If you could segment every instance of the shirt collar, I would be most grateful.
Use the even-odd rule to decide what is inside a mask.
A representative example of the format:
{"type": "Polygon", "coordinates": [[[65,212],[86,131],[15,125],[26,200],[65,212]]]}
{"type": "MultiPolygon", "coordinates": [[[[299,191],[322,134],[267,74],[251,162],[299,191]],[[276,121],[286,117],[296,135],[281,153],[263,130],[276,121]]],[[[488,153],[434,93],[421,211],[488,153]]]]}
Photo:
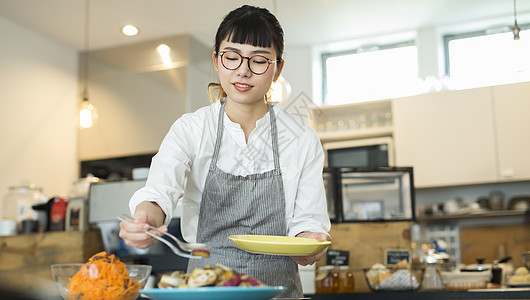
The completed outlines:
{"type": "MultiPolygon", "coordinates": [[[[256,121],[256,128],[267,126],[270,122],[270,112],[268,111],[264,116],[256,121]]],[[[233,128],[242,128],[239,124],[232,121],[230,119],[227,115],[225,110],[224,117],[224,121],[226,126],[233,128]]],[[[278,102],[269,102],[277,118],[277,117],[281,110],[281,104],[280,106],[278,102]]],[[[226,100],[226,98],[221,98],[217,103],[217,107],[220,108],[220,107],[226,100]]]]}

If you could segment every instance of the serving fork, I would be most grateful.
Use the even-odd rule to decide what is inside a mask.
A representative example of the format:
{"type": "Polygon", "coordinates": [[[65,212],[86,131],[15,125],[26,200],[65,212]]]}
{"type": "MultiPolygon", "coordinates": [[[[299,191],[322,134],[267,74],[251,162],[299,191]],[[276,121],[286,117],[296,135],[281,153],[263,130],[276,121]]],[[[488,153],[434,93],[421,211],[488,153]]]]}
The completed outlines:
{"type": "MultiPolygon", "coordinates": [[[[199,259],[203,257],[199,255],[193,255],[194,250],[205,251],[208,253],[209,245],[202,243],[189,243],[182,241],[173,235],[167,232],[165,232],[153,226],[149,226],[149,230],[146,230],[145,233],[158,240],[168,246],[175,254],[186,258],[195,259],[199,259]],[[180,248],[180,249],[176,247],[171,243],[167,240],[149,231],[151,230],[155,231],[171,238],[180,248]],[[192,254],[188,254],[180,250],[181,249],[188,252],[192,252],[192,254]]],[[[128,223],[134,223],[135,219],[131,216],[127,214],[122,214],[117,217],[120,221],[128,223]]]]}

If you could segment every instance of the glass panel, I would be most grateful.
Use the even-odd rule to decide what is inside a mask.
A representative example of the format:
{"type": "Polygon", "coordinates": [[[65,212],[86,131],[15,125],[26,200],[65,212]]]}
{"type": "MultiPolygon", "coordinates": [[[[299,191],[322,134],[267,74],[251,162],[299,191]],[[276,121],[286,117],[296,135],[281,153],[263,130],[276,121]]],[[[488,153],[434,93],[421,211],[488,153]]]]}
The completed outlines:
{"type": "Polygon", "coordinates": [[[388,155],[389,157],[388,148],[386,144],[374,145],[345,148],[335,149],[330,149],[327,151],[328,157],[328,167],[348,167],[352,168],[367,167],[385,167],[389,166],[388,155]]]}
{"type": "Polygon", "coordinates": [[[324,171],[323,175],[323,179],[326,193],[327,204],[328,208],[328,214],[331,221],[335,221],[337,220],[336,209],[336,197],[335,186],[336,188],[335,179],[333,173],[325,171],[324,171]]]}
{"type": "Polygon", "coordinates": [[[343,209],[344,221],[394,220],[409,220],[413,219],[412,195],[413,189],[410,170],[406,171],[343,171],[341,175],[342,205],[343,209]]]}

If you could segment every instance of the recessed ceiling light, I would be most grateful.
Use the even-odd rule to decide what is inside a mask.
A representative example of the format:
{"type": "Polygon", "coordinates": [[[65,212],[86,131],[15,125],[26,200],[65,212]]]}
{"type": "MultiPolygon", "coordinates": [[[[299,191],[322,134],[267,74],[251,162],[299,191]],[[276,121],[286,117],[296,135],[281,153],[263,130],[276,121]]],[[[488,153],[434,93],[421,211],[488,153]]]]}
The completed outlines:
{"type": "Polygon", "coordinates": [[[124,26],[123,26],[121,31],[124,35],[129,36],[134,36],[138,34],[138,28],[132,25],[126,25],[124,26]]]}

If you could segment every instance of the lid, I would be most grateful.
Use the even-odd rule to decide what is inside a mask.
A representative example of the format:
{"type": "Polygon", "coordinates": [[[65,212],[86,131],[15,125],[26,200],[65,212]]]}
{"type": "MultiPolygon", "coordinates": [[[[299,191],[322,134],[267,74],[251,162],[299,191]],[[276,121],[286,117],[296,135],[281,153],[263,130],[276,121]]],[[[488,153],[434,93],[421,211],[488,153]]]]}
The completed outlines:
{"type": "Polygon", "coordinates": [[[505,263],[512,259],[512,257],[510,256],[504,256],[506,257],[502,257],[497,260],[493,260],[495,261],[492,263],[496,264],[505,263]]]}
{"type": "Polygon", "coordinates": [[[28,201],[33,201],[37,203],[42,203],[48,200],[46,196],[42,194],[42,188],[38,187],[30,181],[24,180],[18,185],[9,187],[9,192],[5,195],[5,199],[15,199],[13,200],[5,200],[8,201],[17,201],[20,199],[25,199],[28,201]]]}
{"type": "Polygon", "coordinates": [[[9,190],[12,191],[25,191],[29,190],[41,192],[42,188],[38,187],[30,181],[25,180],[23,181],[22,181],[20,185],[12,186],[9,187],[9,190]]]}
{"type": "Polygon", "coordinates": [[[460,270],[463,272],[478,272],[487,271],[490,269],[491,265],[489,264],[472,264],[470,265],[465,266],[460,270]]]}
{"type": "Polygon", "coordinates": [[[435,257],[434,253],[434,249],[429,249],[428,251],[428,255],[424,257],[424,262],[428,264],[434,264],[438,263],[438,259],[435,257]]]}
{"type": "Polygon", "coordinates": [[[477,272],[488,271],[491,267],[491,265],[489,264],[484,264],[484,258],[476,258],[477,262],[477,264],[472,264],[465,266],[462,268],[461,269],[462,272],[477,272]]]}

